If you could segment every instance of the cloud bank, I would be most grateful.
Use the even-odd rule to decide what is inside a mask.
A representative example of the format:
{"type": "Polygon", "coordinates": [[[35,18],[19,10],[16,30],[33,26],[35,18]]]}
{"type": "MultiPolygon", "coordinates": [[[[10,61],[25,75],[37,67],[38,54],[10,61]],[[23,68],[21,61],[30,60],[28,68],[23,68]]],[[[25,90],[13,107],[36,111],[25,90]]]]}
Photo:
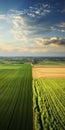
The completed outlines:
{"type": "Polygon", "coordinates": [[[53,37],[49,38],[43,38],[37,41],[37,45],[42,46],[46,45],[45,46],[51,45],[49,46],[65,46],[65,39],[63,38],[56,37],[53,37]]]}
{"type": "Polygon", "coordinates": [[[60,54],[65,52],[65,38],[63,38],[63,35],[65,35],[65,22],[63,21],[55,23],[53,22],[52,23],[50,22],[55,19],[53,19],[51,20],[51,16],[53,15],[53,10],[56,8],[51,8],[49,4],[39,4],[41,3],[30,6],[28,7],[30,8],[18,10],[11,9],[5,14],[1,14],[0,12],[0,44],[0,52],[4,53],[8,52],[15,53],[15,51],[18,55],[18,53],[23,54],[42,54],[47,53],[47,56],[50,53],[60,53],[60,54]],[[5,39],[3,40],[1,40],[1,39],[5,39]]]}

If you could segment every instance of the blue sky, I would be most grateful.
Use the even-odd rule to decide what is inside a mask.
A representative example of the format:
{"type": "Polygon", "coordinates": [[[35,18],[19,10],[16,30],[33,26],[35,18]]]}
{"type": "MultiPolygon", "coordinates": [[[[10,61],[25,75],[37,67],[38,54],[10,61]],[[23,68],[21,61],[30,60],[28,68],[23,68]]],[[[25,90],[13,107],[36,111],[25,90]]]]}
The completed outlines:
{"type": "Polygon", "coordinates": [[[0,0],[0,56],[65,56],[65,1],[57,0],[18,0],[0,0]]]}

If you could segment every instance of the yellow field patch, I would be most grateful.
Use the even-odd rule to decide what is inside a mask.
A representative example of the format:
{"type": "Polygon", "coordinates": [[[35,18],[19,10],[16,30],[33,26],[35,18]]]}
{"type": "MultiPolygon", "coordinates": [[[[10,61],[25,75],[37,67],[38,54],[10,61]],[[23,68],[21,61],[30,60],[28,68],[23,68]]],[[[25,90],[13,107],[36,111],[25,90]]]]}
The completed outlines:
{"type": "Polygon", "coordinates": [[[32,70],[33,78],[65,78],[65,66],[33,66],[32,70]]]}

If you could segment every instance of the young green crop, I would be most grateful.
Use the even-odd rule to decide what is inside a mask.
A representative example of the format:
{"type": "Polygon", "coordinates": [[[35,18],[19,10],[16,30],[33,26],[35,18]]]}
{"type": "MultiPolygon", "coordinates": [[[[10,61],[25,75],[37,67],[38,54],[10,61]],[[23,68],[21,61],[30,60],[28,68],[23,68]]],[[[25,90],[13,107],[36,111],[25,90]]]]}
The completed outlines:
{"type": "Polygon", "coordinates": [[[65,128],[65,79],[34,79],[33,82],[33,108],[34,118],[34,122],[35,130],[64,130],[65,128]]]}
{"type": "Polygon", "coordinates": [[[24,64],[22,65],[6,65],[0,66],[0,130],[32,130],[32,72],[31,65],[26,64],[26,65],[24,64]]]}

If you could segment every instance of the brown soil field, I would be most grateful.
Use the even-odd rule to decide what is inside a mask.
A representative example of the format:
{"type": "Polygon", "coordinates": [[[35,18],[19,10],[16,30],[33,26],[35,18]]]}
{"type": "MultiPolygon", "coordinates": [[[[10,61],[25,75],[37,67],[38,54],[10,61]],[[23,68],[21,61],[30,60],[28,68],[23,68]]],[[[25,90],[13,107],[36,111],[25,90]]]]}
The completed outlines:
{"type": "Polygon", "coordinates": [[[33,78],[65,78],[65,66],[33,66],[32,70],[33,78]]]}

